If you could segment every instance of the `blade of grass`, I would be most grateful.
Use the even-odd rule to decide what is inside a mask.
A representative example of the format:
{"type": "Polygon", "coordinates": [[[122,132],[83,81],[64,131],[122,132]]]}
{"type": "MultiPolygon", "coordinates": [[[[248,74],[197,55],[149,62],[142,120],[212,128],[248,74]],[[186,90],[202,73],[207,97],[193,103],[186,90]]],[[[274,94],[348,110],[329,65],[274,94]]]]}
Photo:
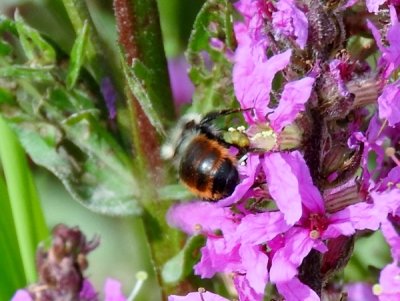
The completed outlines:
{"type": "Polygon", "coordinates": [[[7,185],[11,211],[14,224],[25,276],[28,283],[32,283],[36,280],[35,259],[35,252],[37,244],[46,237],[47,232],[43,215],[41,209],[38,196],[34,187],[25,155],[15,135],[2,118],[0,118],[0,135],[2,138],[0,142],[0,156],[7,185]]]}
{"type": "Polygon", "coordinates": [[[2,273],[0,273],[0,300],[10,300],[11,297],[15,290],[24,286],[26,282],[25,276],[22,265],[22,261],[19,252],[17,237],[14,224],[7,188],[4,179],[0,176],[0,209],[2,213],[0,220],[0,265],[2,268],[2,273]]]}

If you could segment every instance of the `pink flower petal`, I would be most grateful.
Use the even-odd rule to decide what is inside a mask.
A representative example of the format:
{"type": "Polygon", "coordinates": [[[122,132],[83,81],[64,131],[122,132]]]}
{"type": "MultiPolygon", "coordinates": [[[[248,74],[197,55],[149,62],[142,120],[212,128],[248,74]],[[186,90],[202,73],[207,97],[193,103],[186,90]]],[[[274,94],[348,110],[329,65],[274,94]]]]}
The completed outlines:
{"type": "Polygon", "coordinates": [[[105,283],[104,289],[105,295],[105,301],[126,301],[125,297],[122,293],[121,283],[118,281],[114,279],[110,278],[108,278],[105,283]]]}
{"type": "Polygon", "coordinates": [[[285,234],[286,238],[285,245],[281,249],[277,250],[272,260],[272,263],[270,271],[270,278],[273,283],[285,282],[290,280],[297,275],[297,269],[300,265],[303,259],[307,256],[310,251],[314,246],[316,242],[310,238],[308,229],[298,228],[292,228],[285,234]]]}
{"type": "Polygon", "coordinates": [[[310,96],[313,86],[315,79],[311,77],[306,77],[299,80],[287,83],[284,87],[280,101],[278,106],[273,113],[269,115],[269,120],[271,121],[271,125],[276,132],[280,132],[285,126],[292,123],[295,119],[299,112],[303,111],[306,103],[310,96]]]}
{"type": "Polygon", "coordinates": [[[242,219],[240,224],[237,230],[237,235],[240,236],[240,241],[245,244],[249,244],[256,245],[265,243],[271,240],[276,236],[281,233],[285,232],[291,227],[285,223],[283,214],[280,212],[266,212],[264,213],[254,214],[250,214],[246,216],[242,219]]]}
{"type": "Polygon", "coordinates": [[[306,285],[301,282],[297,277],[296,277],[286,282],[281,282],[276,284],[277,288],[279,292],[286,300],[295,301],[320,301],[319,296],[310,288],[306,285]]]}
{"type": "Polygon", "coordinates": [[[379,6],[386,2],[386,0],[366,0],[366,5],[367,7],[369,12],[377,13],[379,9],[379,6]]]}
{"type": "Polygon", "coordinates": [[[180,296],[172,295],[168,297],[168,301],[217,301],[229,301],[229,300],[218,295],[208,292],[194,292],[184,296],[180,296]]]}
{"type": "Polygon", "coordinates": [[[12,298],[11,301],[33,301],[33,300],[30,295],[26,290],[22,289],[19,290],[18,289],[12,298]]]}
{"type": "Polygon", "coordinates": [[[234,226],[230,219],[230,209],[226,208],[219,208],[216,204],[207,202],[200,201],[198,202],[188,202],[175,205],[170,208],[167,214],[167,221],[169,225],[180,229],[188,234],[197,234],[200,232],[213,232],[216,230],[228,231],[234,226]]]}
{"type": "Polygon", "coordinates": [[[277,11],[272,14],[273,19],[272,23],[275,30],[278,34],[282,34],[286,36],[291,36],[295,38],[297,43],[301,49],[304,49],[308,38],[308,21],[306,15],[301,10],[297,8],[293,0],[280,0],[276,5],[277,11]]]}
{"type": "Polygon", "coordinates": [[[302,156],[298,151],[289,153],[271,153],[264,156],[263,166],[268,185],[268,189],[280,210],[285,216],[286,222],[291,225],[300,219],[302,212],[302,204],[312,212],[317,213],[324,212],[323,201],[320,193],[313,183],[307,166],[302,156]]]}
{"type": "Polygon", "coordinates": [[[256,293],[261,295],[265,292],[265,287],[268,281],[268,264],[269,260],[266,254],[260,250],[260,247],[255,247],[247,245],[242,245],[240,249],[240,254],[243,266],[246,271],[246,277],[250,286],[253,288],[256,293]]]}
{"type": "MultiPolygon", "coordinates": [[[[391,84],[386,85],[378,99],[379,115],[380,119],[387,119],[390,126],[393,126],[400,122],[400,80],[391,84]]],[[[400,31],[399,34],[400,36],[400,31]]]]}
{"type": "Polygon", "coordinates": [[[378,301],[378,297],[374,295],[373,294],[372,290],[372,286],[371,284],[359,282],[360,283],[353,283],[346,285],[346,287],[348,295],[348,301],[357,301],[361,300],[366,301],[378,301]]]}
{"type": "Polygon", "coordinates": [[[396,260],[400,260],[400,235],[396,230],[392,223],[388,220],[387,219],[382,222],[381,227],[382,234],[384,235],[385,239],[389,245],[391,250],[392,258],[396,260]]]}
{"type": "Polygon", "coordinates": [[[253,185],[255,177],[259,169],[259,164],[260,162],[259,155],[249,154],[248,158],[245,166],[240,165],[238,168],[240,176],[242,180],[236,187],[232,195],[218,201],[216,206],[223,207],[228,206],[241,200],[251,187],[253,185]]]}

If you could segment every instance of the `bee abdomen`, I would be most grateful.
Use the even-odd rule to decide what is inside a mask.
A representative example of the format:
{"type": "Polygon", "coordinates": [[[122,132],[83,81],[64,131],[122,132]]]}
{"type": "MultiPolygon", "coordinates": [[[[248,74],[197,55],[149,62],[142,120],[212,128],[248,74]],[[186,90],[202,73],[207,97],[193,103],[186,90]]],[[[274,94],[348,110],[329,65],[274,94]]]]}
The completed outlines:
{"type": "Polygon", "coordinates": [[[219,167],[216,172],[213,179],[213,184],[212,189],[213,195],[220,196],[221,197],[228,196],[232,194],[239,181],[239,175],[237,170],[235,166],[233,165],[232,160],[225,159],[219,167]]]}
{"type": "Polygon", "coordinates": [[[231,157],[227,149],[214,140],[209,139],[203,135],[199,135],[192,140],[187,147],[181,159],[179,170],[181,180],[196,194],[203,198],[211,200],[217,200],[232,193],[239,180],[239,175],[231,157]]]}

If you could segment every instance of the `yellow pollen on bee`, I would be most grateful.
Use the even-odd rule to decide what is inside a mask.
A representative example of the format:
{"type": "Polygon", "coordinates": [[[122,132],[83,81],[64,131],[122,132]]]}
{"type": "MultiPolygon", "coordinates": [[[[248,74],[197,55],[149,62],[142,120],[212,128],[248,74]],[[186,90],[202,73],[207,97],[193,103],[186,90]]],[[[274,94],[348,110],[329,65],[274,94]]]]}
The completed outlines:
{"type": "Polygon", "coordinates": [[[373,294],[378,296],[378,295],[382,294],[383,291],[381,285],[379,284],[375,284],[374,286],[373,284],[372,290],[373,294]]]}
{"type": "Polygon", "coordinates": [[[203,229],[201,225],[199,224],[195,224],[193,228],[194,231],[200,233],[202,230],[203,229]]]}
{"type": "Polygon", "coordinates": [[[315,240],[319,238],[320,238],[320,232],[317,230],[314,230],[310,231],[310,235],[309,233],[310,238],[315,240]]]}

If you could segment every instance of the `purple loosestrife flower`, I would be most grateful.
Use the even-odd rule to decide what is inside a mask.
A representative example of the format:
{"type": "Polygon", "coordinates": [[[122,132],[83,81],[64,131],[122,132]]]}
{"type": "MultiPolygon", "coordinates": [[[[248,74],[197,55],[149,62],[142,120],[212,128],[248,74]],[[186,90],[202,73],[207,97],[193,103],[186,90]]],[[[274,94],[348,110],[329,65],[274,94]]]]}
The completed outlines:
{"type": "Polygon", "coordinates": [[[361,300],[366,301],[378,301],[378,297],[374,295],[372,291],[372,285],[371,285],[367,283],[359,282],[357,283],[353,283],[346,285],[346,290],[348,294],[348,301],[357,301],[361,300]]]}
{"type": "Polygon", "coordinates": [[[125,297],[122,293],[122,287],[120,282],[114,279],[110,278],[108,278],[105,283],[104,288],[105,297],[105,301],[126,301],[125,297]]]}
{"type": "MultiPolygon", "coordinates": [[[[374,215],[373,204],[361,203],[349,206],[335,213],[329,214],[325,211],[323,199],[320,193],[313,184],[306,164],[300,155],[295,153],[288,154],[275,153],[267,156],[263,166],[266,172],[269,190],[278,205],[287,203],[291,205],[293,211],[297,211],[296,215],[285,209],[281,210],[285,215],[285,210],[290,219],[286,218],[288,223],[296,223],[296,226],[285,232],[285,243],[283,247],[277,250],[272,260],[270,280],[275,283],[288,281],[297,274],[297,269],[304,258],[312,248],[322,252],[327,250],[322,241],[344,235],[348,236],[354,234],[356,230],[367,229],[377,230],[380,221],[379,217],[374,215]],[[281,159],[286,157],[291,159],[290,165],[282,172],[277,166],[284,164],[281,159]],[[300,208],[295,209],[294,204],[300,204],[300,208]]],[[[260,239],[255,242],[260,243],[260,239]]],[[[268,232],[267,228],[263,231],[268,232]]]]}
{"type": "Polygon", "coordinates": [[[227,299],[212,293],[208,292],[194,292],[184,296],[178,296],[172,295],[168,297],[168,301],[230,301],[227,299]]]}
{"type": "Polygon", "coordinates": [[[295,1],[291,0],[280,0],[276,5],[277,11],[273,12],[272,17],[272,24],[274,28],[277,35],[281,34],[295,39],[298,46],[303,50],[307,42],[308,34],[308,22],[306,17],[304,13],[295,6],[295,1]]]}
{"type": "Polygon", "coordinates": [[[377,295],[380,301],[395,301],[400,299],[400,268],[398,262],[393,262],[385,267],[381,272],[379,280],[379,284],[373,286],[373,291],[375,295],[377,295]]]}
{"type": "Polygon", "coordinates": [[[11,301],[33,301],[32,297],[31,296],[28,291],[21,289],[16,292],[12,298],[11,301]]]}
{"type": "Polygon", "coordinates": [[[388,0],[366,0],[366,4],[369,12],[372,12],[377,13],[379,9],[379,5],[380,6],[386,2],[388,0]]]}
{"type": "Polygon", "coordinates": [[[388,121],[389,126],[394,126],[400,122],[400,81],[396,81],[396,82],[386,85],[378,99],[379,109],[379,117],[388,121]]]}
{"type": "MultiPolygon", "coordinates": [[[[254,108],[256,115],[255,120],[264,121],[266,115],[269,111],[267,106],[269,102],[272,85],[272,81],[276,73],[280,71],[286,67],[290,60],[291,54],[291,49],[270,58],[266,58],[265,48],[259,46],[253,47],[246,27],[241,22],[235,25],[235,34],[237,38],[238,44],[235,54],[235,61],[233,71],[233,80],[235,93],[240,103],[242,108],[254,108]]],[[[248,114],[244,114],[248,122],[254,122],[254,119],[248,114]]]]}
{"type": "Polygon", "coordinates": [[[299,80],[290,82],[285,85],[281,96],[279,100],[278,107],[272,111],[272,113],[268,117],[272,127],[276,133],[280,132],[285,126],[291,124],[295,119],[301,111],[304,111],[305,105],[309,98],[311,94],[315,80],[314,78],[310,77],[305,77],[299,80]]]}
{"type": "Polygon", "coordinates": [[[390,8],[391,25],[387,31],[386,38],[388,42],[389,46],[385,47],[382,42],[382,38],[380,32],[376,27],[371,21],[367,20],[368,27],[373,35],[377,45],[381,53],[381,57],[379,63],[380,67],[386,71],[383,74],[384,79],[388,78],[393,70],[397,69],[400,65],[400,42],[399,38],[400,29],[400,25],[396,11],[396,9],[391,5],[390,8]]]}
{"type": "Polygon", "coordinates": [[[168,67],[169,75],[171,83],[171,87],[174,101],[177,106],[188,103],[190,102],[194,91],[194,87],[187,73],[188,65],[184,57],[180,56],[181,57],[173,58],[168,60],[168,67]]]}

